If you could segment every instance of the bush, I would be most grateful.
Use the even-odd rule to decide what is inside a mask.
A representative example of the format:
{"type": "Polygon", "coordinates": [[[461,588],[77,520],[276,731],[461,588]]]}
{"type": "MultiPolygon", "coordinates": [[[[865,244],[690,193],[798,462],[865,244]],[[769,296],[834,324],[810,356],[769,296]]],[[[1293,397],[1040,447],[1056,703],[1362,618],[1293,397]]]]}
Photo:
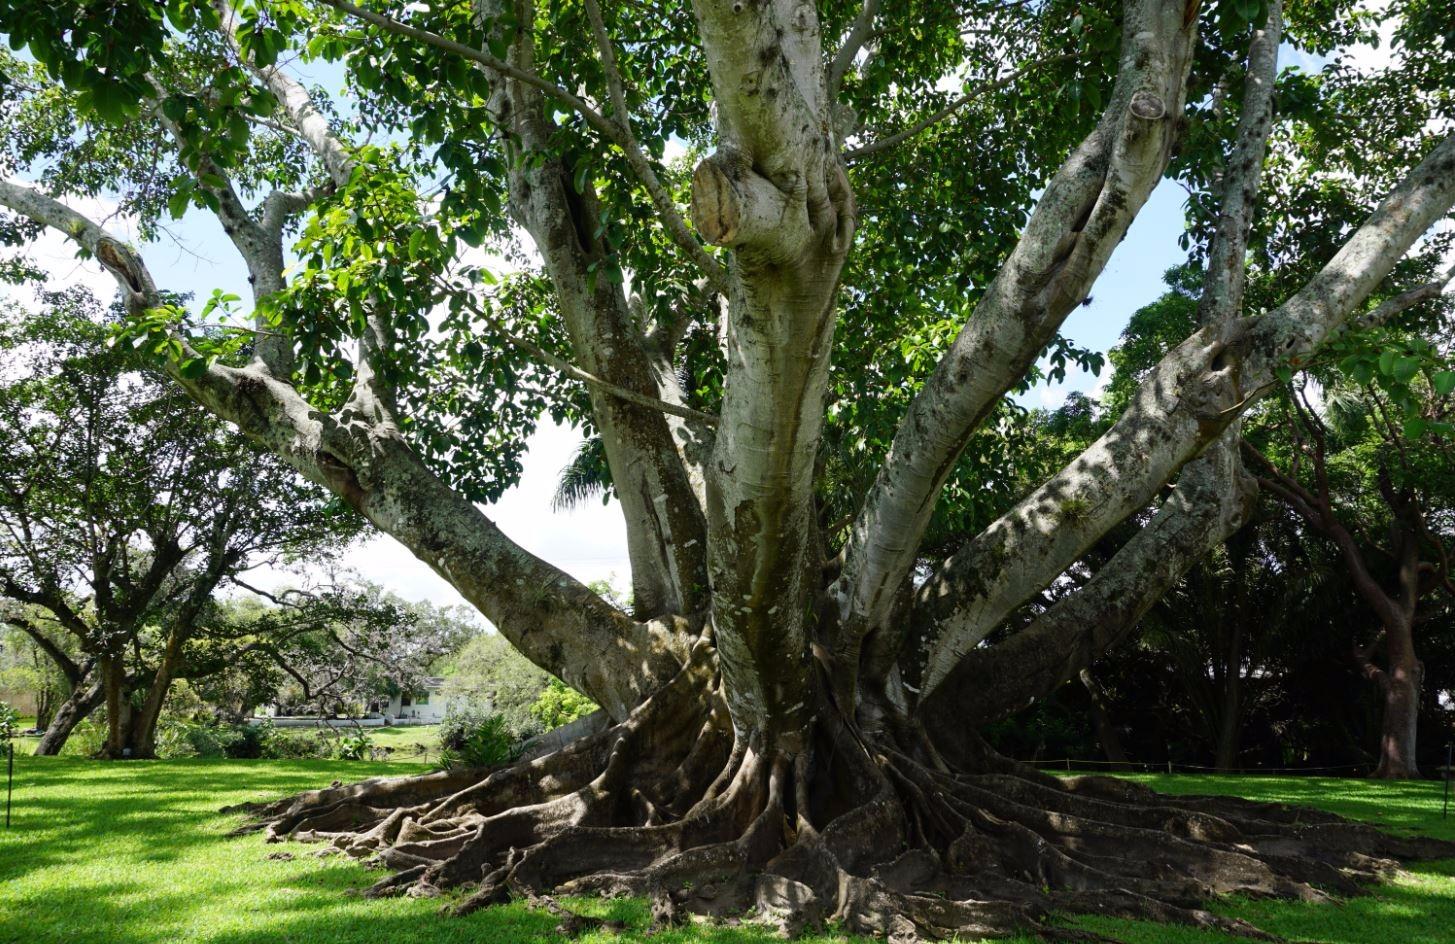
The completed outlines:
{"type": "Polygon", "coordinates": [[[99,717],[93,717],[85,719],[76,725],[61,751],[62,755],[92,757],[100,753],[106,738],[106,726],[103,712],[98,712],[99,717]]]}
{"type": "Polygon", "coordinates": [[[243,759],[255,759],[267,756],[267,743],[270,727],[255,726],[247,724],[226,724],[214,720],[196,721],[177,719],[166,719],[159,726],[157,738],[157,754],[164,759],[191,757],[243,759]]]}
{"type": "Polygon", "coordinates": [[[372,743],[368,735],[360,731],[356,733],[338,737],[336,745],[336,755],[339,760],[367,760],[372,743]]]}
{"type": "Polygon", "coordinates": [[[0,742],[6,742],[18,736],[20,728],[20,717],[18,711],[5,702],[0,702],[0,742]]]}
{"type": "Polygon", "coordinates": [[[448,769],[457,767],[480,768],[498,765],[510,761],[514,755],[514,742],[506,720],[502,715],[491,714],[476,708],[464,708],[457,710],[451,709],[440,726],[441,766],[448,769]]]}
{"type": "Polygon", "coordinates": [[[550,731],[597,711],[599,706],[586,696],[568,686],[558,679],[553,678],[530,709],[531,715],[542,724],[544,730],[550,731]]]}
{"type": "Polygon", "coordinates": [[[333,747],[332,738],[325,732],[320,731],[309,733],[300,731],[296,732],[279,729],[274,729],[266,739],[263,756],[272,759],[327,759],[333,757],[333,747]]]}

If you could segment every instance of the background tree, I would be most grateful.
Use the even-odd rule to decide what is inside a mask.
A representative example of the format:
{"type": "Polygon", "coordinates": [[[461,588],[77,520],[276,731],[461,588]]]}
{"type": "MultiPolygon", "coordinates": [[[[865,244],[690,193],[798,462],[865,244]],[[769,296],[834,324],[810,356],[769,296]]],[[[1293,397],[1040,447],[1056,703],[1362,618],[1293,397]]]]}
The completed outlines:
{"type": "Polygon", "coordinates": [[[1353,588],[1380,628],[1370,641],[1353,649],[1362,675],[1377,685],[1385,705],[1375,776],[1396,779],[1417,776],[1417,733],[1424,669],[1416,650],[1416,626],[1427,620],[1421,604],[1432,594],[1455,592],[1448,567],[1455,536],[1450,533],[1450,512],[1455,503],[1451,442],[1455,370],[1450,370],[1448,347],[1419,337],[1403,342],[1423,357],[1391,347],[1372,350],[1365,344],[1345,355],[1340,367],[1364,381],[1362,388],[1328,387],[1322,406],[1312,402],[1306,380],[1285,397],[1286,457],[1277,462],[1253,448],[1265,488],[1288,504],[1313,533],[1334,543],[1353,588]],[[1383,654],[1383,666],[1371,660],[1375,650],[1383,654]]]}
{"type": "Polygon", "coordinates": [[[1077,673],[1243,519],[1248,497],[1235,443],[1238,417],[1378,299],[1434,280],[1421,239],[1455,202],[1455,139],[1446,135],[1452,78],[1438,3],[1393,6],[1402,61],[1372,79],[1347,68],[1279,95],[1276,60],[1281,43],[1325,53],[1367,35],[1373,23],[1343,2],[1284,10],[1272,3],[952,4],[702,0],[687,5],[491,0],[451,5],[289,0],[6,7],[0,26],[37,64],[10,63],[11,159],[40,183],[0,182],[0,205],[69,236],[116,275],[135,337],[148,339],[182,389],[390,533],[450,582],[532,662],[598,702],[617,725],[548,758],[483,778],[471,771],[321,791],[267,809],[269,830],[327,835],[358,853],[411,857],[376,892],[480,882],[464,910],[497,901],[511,889],[651,889],[664,920],[680,909],[754,905],[790,924],[834,914],[852,931],[980,935],[1038,926],[1051,910],[1082,909],[1226,925],[1187,904],[1224,891],[1308,896],[1371,876],[1372,856],[1445,851],[1277,810],[1155,796],[1104,780],[1063,784],[997,758],[966,721],[1015,710],[1077,673]],[[1024,490],[993,430],[1044,352],[1077,357],[1056,335],[1168,170],[1193,190],[1189,248],[1204,276],[1191,331],[1149,370],[1110,427],[1059,470],[1024,490]],[[599,438],[625,518],[633,578],[631,615],[509,540],[479,507],[518,475],[524,433],[547,411],[599,438]],[[229,299],[200,314],[168,302],[142,257],[73,209],[73,197],[131,186],[147,226],[194,205],[217,216],[251,273],[252,331],[202,330],[229,299]],[[1020,620],[1116,526],[1141,513],[1146,523],[1055,604],[1020,620]],[[344,64],[354,101],[336,110],[289,71],[294,55],[344,64]],[[1304,166],[1353,183],[1307,214],[1295,205],[1304,166]],[[462,249],[487,241],[521,270],[494,284],[462,249]],[[390,807],[424,805],[434,840],[411,844],[390,807]],[[1255,213],[1265,162],[1288,172],[1271,177],[1275,219],[1255,213]]]}
{"type": "Polygon", "coordinates": [[[40,753],[57,753],[74,725],[99,706],[106,707],[106,757],[153,757],[157,722],[172,681],[192,670],[188,664],[207,637],[225,633],[226,615],[214,596],[258,565],[330,553],[345,545],[358,525],[320,490],[304,483],[290,469],[236,437],[149,371],[135,366],[129,347],[107,347],[107,315],[92,299],[78,291],[49,297],[45,317],[29,317],[11,307],[0,324],[0,348],[17,367],[0,380],[0,437],[8,444],[0,463],[0,595],[10,604],[3,619],[42,648],[68,680],[70,692],[37,748],[40,753]]]}
{"type": "Polygon", "coordinates": [[[441,658],[466,646],[485,631],[473,614],[461,608],[408,602],[352,575],[335,575],[331,585],[275,595],[276,608],[267,613],[272,621],[302,619],[311,627],[303,633],[278,633],[276,626],[262,626],[260,652],[284,673],[268,699],[290,714],[355,715],[399,692],[416,692],[441,658]],[[342,576],[348,586],[338,584],[342,576]]]}
{"type": "Polygon", "coordinates": [[[67,697],[69,682],[42,648],[23,632],[5,627],[0,636],[0,692],[6,692],[6,701],[15,701],[18,696],[25,696],[22,702],[34,708],[34,726],[43,729],[49,725],[62,701],[67,697]]]}

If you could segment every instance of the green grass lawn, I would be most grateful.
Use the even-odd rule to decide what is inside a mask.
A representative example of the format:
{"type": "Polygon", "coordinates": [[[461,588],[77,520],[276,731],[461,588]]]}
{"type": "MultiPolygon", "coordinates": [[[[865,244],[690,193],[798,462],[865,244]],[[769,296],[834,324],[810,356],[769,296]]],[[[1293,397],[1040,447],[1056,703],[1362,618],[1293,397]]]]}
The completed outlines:
{"type": "Polygon", "coordinates": [[[426,751],[428,759],[433,760],[437,759],[439,748],[438,735],[439,725],[419,725],[417,726],[395,726],[367,729],[367,733],[373,745],[380,748],[393,748],[395,753],[394,759],[399,760],[413,759],[413,755],[426,751]]]}
{"type": "MultiPolygon", "coordinates": [[[[28,754],[33,752],[35,745],[39,742],[39,737],[20,737],[15,739],[15,747],[17,754],[28,754]]],[[[27,730],[33,728],[35,724],[35,716],[21,716],[19,720],[19,730],[27,730]]]]}
{"type": "MultiPolygon", "coordinates": [[[[367,776],[423,770],[424,764],[327,761],[246,761],[178,760],[111,765],[74,758],[19,758],[14,828],[0,832],[0,944],[169,944],[174,941],[219,944],[300,944],[482,942],[517,944],[556,941],[554,918],[513,905],[458,919],[438,916],[439,901],[405,899],[366,900],[347,894],[379,877],[348,860],[315,858],[306,845],[265,846],[257,836],[227,838],[238,819],[217,814],[220,806],[367,776]],[[266,859],[278,850],[293,853],[291,862],[266,859]]],[[[1232,901],[1219,907],[1289,939],[1342,944],[1455,941],[1455,862],[1422,866],[1373,894],[1334,906],[1232,901]]],[[[1172,792],[1220,792],[1307,803],[1395,828],[1455,839],[1455,828],[1441,820],[1439,785],[1283,778],[1150,776],[1137,778],[1172,792]]],[[[646,937],[647,909],[636,901],[573,903],[585,912],[628,921],[633,929],[622,936],[588,935],[584,944],[766,944],[773,936],[755,927],[697,927],[646,937]]],[[[1077,919],[1076,924],[1138,944],[1220,941],[1219,935],[1130,922],[1077,919]]],[[[804,939],[810,944],[848,941],[831,931],[804,939]]]]}

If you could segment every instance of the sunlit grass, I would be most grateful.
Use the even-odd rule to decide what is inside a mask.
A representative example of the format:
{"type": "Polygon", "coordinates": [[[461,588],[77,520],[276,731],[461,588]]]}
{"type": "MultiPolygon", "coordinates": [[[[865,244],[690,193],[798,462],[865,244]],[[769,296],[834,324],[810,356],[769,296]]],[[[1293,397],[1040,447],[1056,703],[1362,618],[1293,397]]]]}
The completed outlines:
{"type": "MultiPolygon", "coordinates": [[[[375,775],[426,770],[425,764],[327,761],[163,761],[110,765],[78,759],[19,756],[14,829],[0,833],[0,943],[11,944],[169,944],[173,942],[335,944],[435,944],[441,942],[516,944],[557,941],[554,918],[516,905],[480,912],[463,919],[441,917],[438,901],[407,899],[367,900],[349,894],[379,877],[348,860],[313,857],[314,846],[265,846],[257,836],[230,838],[226,834],[239,820],[216,813],[224,805],[375,775]],[[283,862],[265,857],[280,850],[295,856],[283,862]]],[[[1455,863],[1422,866],[1371,895],[1333,906],[1272,902],[1224,902],[1218,907],[1291,940],[1352,944],[1455,941],[1455,863]]],[[[1397,829],[1455,838],[1455,828],[1440,819],[1440,785],[1286,778],[1149,776],[1136,778],[1168,792],[1226,793],[1314,805],[1397,829]]],[[[584,944],[758,944],[775,938],[761,927],[700,926],[647,937],[647,911],[641,902],[573,902],[582,911],[626,921],[631,929],[622,935],[588,934],[584,944]]],[[[1175,944],[1224,940],[1218,935],[1132,922],[1076,918],[1077,925],[1132,942],[1175,944]]],[[[849,941],[830,930],[804,938],[811,944],[849,941]]]]}
{"type": "Polygon", "coordinates": [[[377,748],[393,748],[397,755],[404,759],[420,752],[421,748],[428,752],[427,757],[437,759],[439,747],[438,737],[439,725],[421,725],[417,726],[392,726],[366,730],[371,742],[377,748]]]}

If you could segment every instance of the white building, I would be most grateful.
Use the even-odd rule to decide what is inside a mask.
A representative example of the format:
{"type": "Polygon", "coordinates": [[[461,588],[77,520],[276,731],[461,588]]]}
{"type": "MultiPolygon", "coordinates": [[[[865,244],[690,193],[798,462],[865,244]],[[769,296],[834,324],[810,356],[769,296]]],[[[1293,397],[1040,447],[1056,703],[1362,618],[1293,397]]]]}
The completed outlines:
{"type": "Polygon", "coordinates": [[[408,693],[399,693],[392,696],[383,711],[386,721],[399,721],[418,724],[433,724],[442,722],[449,708],[461,697],[444,692],[444,679],[439,677],[429,677],[422,679],[421,689],[408,693]]]}

